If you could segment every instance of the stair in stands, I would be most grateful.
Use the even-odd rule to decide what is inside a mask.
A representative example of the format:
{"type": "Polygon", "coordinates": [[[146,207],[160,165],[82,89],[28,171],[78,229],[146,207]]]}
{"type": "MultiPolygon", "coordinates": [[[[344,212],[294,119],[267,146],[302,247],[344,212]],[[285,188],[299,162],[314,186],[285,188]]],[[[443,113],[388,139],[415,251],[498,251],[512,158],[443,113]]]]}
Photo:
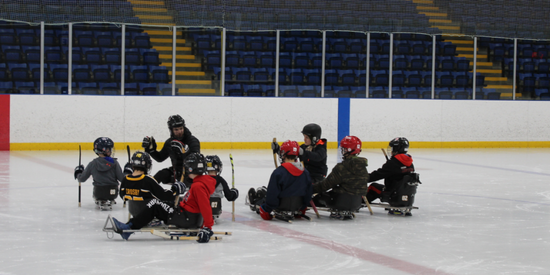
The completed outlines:
{"type": "MultiPolygon", "coordinates": [[[[192,54],[191,43],[185,39],[176,38],[176,93],[180,95],[213,95],[217,92],[212,88],[212,82],[201,68],[201,60],[192,54]]],[[[132,0],[127,0],[132,3],[136,17],[140,18],[143,25],[167,26],[175,26],[174,18],[168,13],[165,2],[156,0],[152,1],[132,0]]],[[[159,27],[144,27],[144,31],[149,34],[152,47],[159,52],[160,65],[167,68],[171,77],[172,73],[173,40],[172,31],[159,27]]],[[[183,37],[182,31],[177,31],[177,37],[183,37]]]]}
{"type": "Polygon", "coordinates": [[[447,11],[441,9],[440,7],[436,6],[432,0],[411,0],[416,6],[418,14],[424,14],[429,18],[429,22],[432,28],[436,28],[440,30],[445,34],[456,34],[460,33],[460,24],[452,21],[448,17],[447,11]]]}
{"type": "MultiPolygon", "coordinates": [[[[496,64],[487,60],[487,49],[479,48],[478,46],[477,53],[477,72],[485,76],[485,82],[486,86],[483,88],[490,89],[495,89],[495,92],[501,93],[501,98],[506,99],[512,97],[512,80],[502,76],[502,69],[500,64],[496,64]]],[[[470,60],[470,66],[473,66],[474,51],[473,44],[473,38],[467,37],[447,36],[443,36],[445,42],[450,42],[457,45],[457,57],[464,57],[470,60]]],[[[470,72],[473,72],[473,68],[470,72]]]]}
{"type": "MultiPolygon", "coordinates": [[[[473,46],[473,39],[469,37],[459,36],[461,33],[460,24],[449,19],[447,11],[435,5],[433,0],[412,0],[417,6],[418,13],[423,14],[429,17],[429,21],[432,27],[440,29],[443,34],[444,41],[452,43],[457,46],[457,57],[464,57],[470,60],[470,65],[473,66],[474,51],[473,46]]],[[[487,49],[478,49],[477,58],[477,71],[485,76],[485,89],[495,89],[496,92],[500,92],[503,99],[511,98],[513,89],[512,80],[502,76],[501,64],[495,64],[487,60],[487,49]]],[[[521,94],[517,94],[516,97],[521,97],[521,94]]]]}

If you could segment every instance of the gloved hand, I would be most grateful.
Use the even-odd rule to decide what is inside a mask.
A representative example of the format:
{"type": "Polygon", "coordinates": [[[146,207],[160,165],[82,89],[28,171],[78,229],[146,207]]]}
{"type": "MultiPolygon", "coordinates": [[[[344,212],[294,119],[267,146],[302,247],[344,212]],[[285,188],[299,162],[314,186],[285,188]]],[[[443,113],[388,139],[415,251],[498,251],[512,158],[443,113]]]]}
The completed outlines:
{"type": "Polygon", "coordinates": [[[133,172],[133,168],[131,163],[129,161],[124,167],[123,173],[126,175],[132,174],[133,172]]]}
{"type": "Polygon", "coordinates": [[[186,185],[183,182],[177,181],[172,185],[171,190],[178,195],[182,194],[184,193],[186,189],[186,185]]]}
{"type": "Polygon", "coordinates": [[[182,141],[176,140],[172,140],[171,143],[171,148],[176,154],[180,156],[187,152],[188,148],[189,147],[181,142],[182,141]]]}
{"type": "Polygon", "coordinates": [[[142,147],[144,148],[145,152],[149,153],[155,151],[156,151],[157,145],[155,140],[153,136],[149,137],[148,136],[143,138],[142,147]]]}
{"type": "Polygon", "coordinates": [[[271,214],[265,211],[263,206],[261,206],[260,209],[260,217],[261,215],[262,219],[267,220],[272,220],[273,218],[271,214]]]}
{"type": "Polygon", "coordinates": [[[202,227],[197,235],[198,239],[197,242],[202,243],[208,243],[211,237],[214,233],[213,232],[210,228],[206,227],[202,227]]]}
{"type": "Polygon", "coordinates": [[[299,156],[302,156],[304,153],[303,147],[302,149],[300,146],[299,151],[299,156]]]}
{"type": "Polygon", "coordinates": [[[272,142],[271,147],[273,151],[274,154],[278,154],[279,153],[280,147],[278,143],[276,142],[272,142]]]}
{"type": "Polygon", "coordinates": [[[231,188],[230,190],[233,194],[233,198],[229,201],[234,201],[238,198],[239,194],[239,191],[235,188],[231,188]]]}
{"type": "Polygon", "coordinates": [[[74,170],[74,176],[76,180],[83,171],[84,171],[84,166],[82,165],[78,165],[80,166],[76,166],[74,170]]]}

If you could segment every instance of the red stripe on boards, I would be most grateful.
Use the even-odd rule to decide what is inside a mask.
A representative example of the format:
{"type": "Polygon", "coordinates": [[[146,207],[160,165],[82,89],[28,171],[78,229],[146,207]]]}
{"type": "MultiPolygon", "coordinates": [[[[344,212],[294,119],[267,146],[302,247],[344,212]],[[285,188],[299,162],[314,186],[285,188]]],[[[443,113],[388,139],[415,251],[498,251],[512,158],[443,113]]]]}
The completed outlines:
{"type": "Polygon", "coordinates": [[[0,95],[0,150],[10,150],[10,95],[0,95]]]}

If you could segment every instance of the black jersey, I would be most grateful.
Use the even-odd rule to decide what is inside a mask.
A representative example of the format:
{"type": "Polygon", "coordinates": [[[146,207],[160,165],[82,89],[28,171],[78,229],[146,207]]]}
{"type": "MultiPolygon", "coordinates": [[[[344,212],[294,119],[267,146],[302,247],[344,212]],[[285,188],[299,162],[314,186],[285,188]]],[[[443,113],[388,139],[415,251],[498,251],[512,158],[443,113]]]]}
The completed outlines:
{"type": "Polygon", "coordinates": [[[123,200],[138,201],[143,201],[151,199],[156,198],[163,201],[174,201],[176,194],[170,190],[166,190],[160,186],[154,178],[148,175],[143,174],[139,176],[127,175],[122,182],[120,188],[120,196],[123,200]]]}

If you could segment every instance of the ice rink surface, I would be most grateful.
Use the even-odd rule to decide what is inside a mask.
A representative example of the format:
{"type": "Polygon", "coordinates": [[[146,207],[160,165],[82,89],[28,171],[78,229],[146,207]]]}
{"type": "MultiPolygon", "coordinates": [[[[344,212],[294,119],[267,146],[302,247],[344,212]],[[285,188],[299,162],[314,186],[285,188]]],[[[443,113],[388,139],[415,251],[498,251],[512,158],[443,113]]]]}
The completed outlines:
{"type": "MultiPolygon", "coordinates": [[[[109,240],[102,229],[108,214],[126,222],[128,214],[119,197],[112,211],[99,211],[93,202],[91,178],[82,185],[82,207],[78,208],[78,184],[73,177],[73,169],[78,163],[78,151],[0,151],[0,274],[317,274],[550,274],[550,149],[410,149],[423,184],[419,186],[412,217],[389,216],[382,208],[375,208],[372,217],[364,207],[356,215],[356,219],[347,221],[331,220],[328,212],[321,212],[320,220],[308,211],[313,221],[298,220],[291,224],[280,221],[264,221],[244,204],[248,188],[266,185],[274,166],[271,150],[204,150],[203,154],[218,154],[224,163],[223,177],[231,183],[230,152],[233,156],[235,165],[235,183],[241,194],[236,203],[236,222],[231,222],[231,203],[223,199],[223,213],[213,231],[231,231],[234,235],[206,244],[200,244],[194,241],[170,241],[145,233],[136,233],[124,242],[118,234],[109,240]]],[[[367,149],[360,155],[369,159],[369,171],[379,168],[385,161],[380,150],[367,149]]],[[[336,150],[329,150],[329,170],[336,164],[336,150]]],[[[82,161],[85,165],[96,155],[91,151],[84,151],[82,161]]],[[[171,165],[166,162],[153,164],[152,173],[171,165]]],[[[126,152],[118,150],[117,155],[122,166],[127,162],[126,152]]]]}

